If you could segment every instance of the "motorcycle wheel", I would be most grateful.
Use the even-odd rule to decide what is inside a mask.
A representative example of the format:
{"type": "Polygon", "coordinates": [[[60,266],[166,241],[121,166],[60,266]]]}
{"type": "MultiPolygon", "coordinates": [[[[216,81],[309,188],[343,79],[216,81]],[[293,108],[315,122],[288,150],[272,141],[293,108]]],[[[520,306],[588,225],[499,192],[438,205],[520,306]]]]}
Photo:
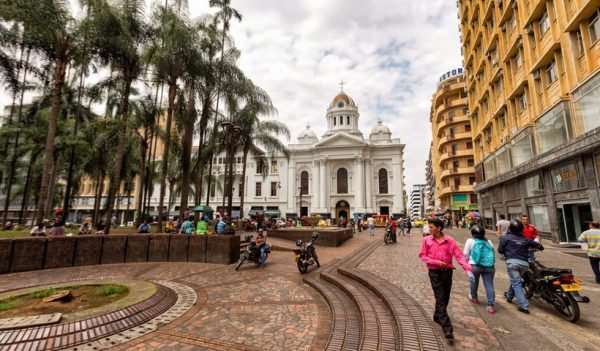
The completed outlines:
{"type": "Polygon", "coordinates": [[[551,293],[554,300],[552,304],[554,308],[558,311],[561,317],[570,322],[573,323],[577,322],[580,316],[580,310],[577,302],[572,295],[568,292],[564,292],[561,290],[557,290],[551,293]]]}
{"type": "MultiPolygon", "coordinates": [[[[265,258],[263,264],[262,262],[263,266],[266,262],[268,258],[269,253],[267,252],[269,251],[265,252],[265,258]]],[[[258,263],[258,258],[255,263],[257,264],[255,265],[262,265],[258,263]]]]}
{"type": "Polygon", "coordinates": [[[239,269],[245,260],[246,259],[246,255],[245,254],[241,256],[236,265],[235,269],[236,271],[239,270],[239,269]]]}
{"type": "Polygon", "coordinates": [[[301,260],[299,259],[297,262],[297,266],[299,271],[303,274],[307,272],[308,265],[303,264],[301,260]]]}
{"type": "Polygon", "coordinates": [[[526,275],[523,280],[522,285],[526,298],[529,299],[534,296],[535,290],[535,285],[533,281],[526,275]]]}

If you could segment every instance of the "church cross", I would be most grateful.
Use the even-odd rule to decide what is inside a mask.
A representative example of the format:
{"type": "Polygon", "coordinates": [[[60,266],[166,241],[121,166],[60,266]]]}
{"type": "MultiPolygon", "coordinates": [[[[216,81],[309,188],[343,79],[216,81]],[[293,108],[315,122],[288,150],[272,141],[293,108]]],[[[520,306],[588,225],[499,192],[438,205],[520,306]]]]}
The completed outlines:
{"type": "Polygon", "coordinates": [[[345,84],[343,80],[342,80],[339,85],[340,85],[341,89],[342,92],[343,90],[343,88],[345,84]]]}

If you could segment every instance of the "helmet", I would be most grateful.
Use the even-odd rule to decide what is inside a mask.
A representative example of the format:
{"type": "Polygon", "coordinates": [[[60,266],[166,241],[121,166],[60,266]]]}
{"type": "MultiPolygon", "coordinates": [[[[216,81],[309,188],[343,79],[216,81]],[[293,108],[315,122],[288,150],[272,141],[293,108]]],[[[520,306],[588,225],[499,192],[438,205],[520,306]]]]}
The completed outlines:
{"type": "Polygon", "coordinates": [[[299,239],[297,240],[296,241],[296,245],[297,247],[301,247],[303,243],[303,241],[299,239]]]}
{"type": "Polygon", "coordinates": [[[315,232],[314,232],[311,237],[313,238],[311,239],[317,239],[319,237],[319,233],[315,232]]]}
{"type": "Polygon", "coordinates": [[[476,225],[471,228],[471,232],[472,236],[479,239],[483,239],[485,235],[485,229],[482,227],[476,225]]]}
{"type": "Polygon", "coordinates": [[[519,235],[523,233],[524,226],[523,225],[521,221],[516,219],[512,219],[509,224],[509,232],[513,234],[517,234],[519,235]]]}

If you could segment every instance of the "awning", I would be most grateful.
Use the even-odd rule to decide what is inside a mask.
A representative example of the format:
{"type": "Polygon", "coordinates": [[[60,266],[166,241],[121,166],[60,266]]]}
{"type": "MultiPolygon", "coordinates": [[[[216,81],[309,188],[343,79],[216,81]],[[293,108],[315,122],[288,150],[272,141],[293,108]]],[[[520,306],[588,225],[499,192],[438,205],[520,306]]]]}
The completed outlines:
{"type": "Polygon", "coordinates": [[[281,213],[279,210],[266,210],[265,212],[264,210],[264,215],[268,216],[272,216],[279,217],[281,213]]]}
{"type": "Polygon", "coordinates": [[[263,215],[264,214],[264,210],[253,210],[251,209],[248,213],[249,216],[263,215]]]}

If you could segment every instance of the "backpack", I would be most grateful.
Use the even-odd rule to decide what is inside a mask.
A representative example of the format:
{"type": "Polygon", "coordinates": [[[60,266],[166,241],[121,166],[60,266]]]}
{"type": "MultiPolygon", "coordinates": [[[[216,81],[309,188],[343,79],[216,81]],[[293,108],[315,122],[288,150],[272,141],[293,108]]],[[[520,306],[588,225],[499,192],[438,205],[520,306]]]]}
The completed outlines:
{"type": "Polygon", "coordinates": [[[494,250],[492,246],[485,240],[475,239],[475,243],[472,250],[471,257],[473,259],[474,263],[483,267],[493,267],[495,262],[494,250]]]}

